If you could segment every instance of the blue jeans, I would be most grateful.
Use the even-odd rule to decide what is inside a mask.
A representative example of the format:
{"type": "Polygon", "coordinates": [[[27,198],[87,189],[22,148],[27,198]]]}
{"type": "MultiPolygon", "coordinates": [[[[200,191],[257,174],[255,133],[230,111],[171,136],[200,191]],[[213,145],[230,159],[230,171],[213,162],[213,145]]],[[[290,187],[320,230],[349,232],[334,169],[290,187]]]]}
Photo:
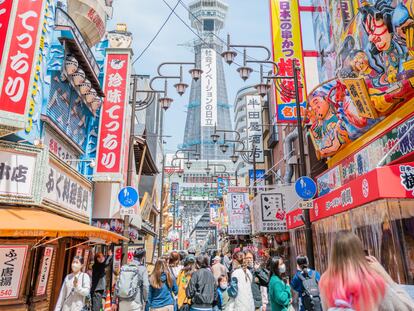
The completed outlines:
{"type": "Polygon", "coordinates": [[[190,311],[213,311],[213,309],[211,308],[205,308],[201,309],[192,307],[190,307],[190,311]]]}

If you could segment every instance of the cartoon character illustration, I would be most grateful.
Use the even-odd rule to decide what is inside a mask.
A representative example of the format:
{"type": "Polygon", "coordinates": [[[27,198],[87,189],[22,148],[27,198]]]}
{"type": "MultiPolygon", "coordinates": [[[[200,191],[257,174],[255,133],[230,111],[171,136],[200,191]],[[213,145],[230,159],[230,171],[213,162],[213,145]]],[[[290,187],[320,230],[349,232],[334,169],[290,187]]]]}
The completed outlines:
{"type": "Polygon", "coordinates": [[[394,36],[394,31],[392,23],[392,19],[394,8],[388,4],[389,2],[385,0],[379,0],[374,5],[364,4],[359,10],[361,14],[363,27],[368,36],[368,40],[371,45],[370,52],[373,59],[378,67],[382,68],[385,78],[388,83],[392,83],[397,81],[397,73],[401,71],[402,67],[402,64],[406,59],[407,54],[404,46],[399,43],[394,36]]]}
{"type": "Polygon", "coordinates": [[[336,114],[335,109],[329,101],[328,94],[320,90],[318,90],[313,93],[309,99],[309,109],[312,110],[316,117],[316,122],[312,124],[310,131],[316,143],[321,156],[328,156],[339,150],[341,146],[350,141],[346,130],[343,126],[341,121],[336,114]]]}

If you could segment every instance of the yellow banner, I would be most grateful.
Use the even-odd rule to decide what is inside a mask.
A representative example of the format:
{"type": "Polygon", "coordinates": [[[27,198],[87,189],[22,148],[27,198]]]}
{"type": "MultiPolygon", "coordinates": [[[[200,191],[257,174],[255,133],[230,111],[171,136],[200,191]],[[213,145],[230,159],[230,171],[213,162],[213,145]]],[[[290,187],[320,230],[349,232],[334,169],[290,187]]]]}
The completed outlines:
{"type": "MultiPolygon", "coordinates": [[[[298,4],[299,0],[270,0],[271,14],[272,42],[274,62],[278,64],[279,69],[278,76],[293,76],[293,65],[295,60],[301,71],[298,72],[300,92],[299,98],[301,103],[301,111],[304,112],[306,96],[306,92],[303,55],[302,46],[300,17],[298,4]]],[[[296,122],[296,108],[294,79],[280,79],[275,81],[277,86],[276,95],[276,111],[278,123],[296,122]]]]}

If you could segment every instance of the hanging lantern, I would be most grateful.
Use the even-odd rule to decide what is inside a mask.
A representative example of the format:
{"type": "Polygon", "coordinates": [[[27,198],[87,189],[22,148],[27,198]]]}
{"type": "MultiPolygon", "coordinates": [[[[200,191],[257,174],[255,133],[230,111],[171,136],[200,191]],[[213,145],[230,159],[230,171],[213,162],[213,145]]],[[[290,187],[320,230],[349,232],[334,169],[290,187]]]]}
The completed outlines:
{"type": "Polygon", "coordinates": [[[65,69],[67,74],[70,75],[74,74],[77,70],[79,65],[78,62],[75,57],[71,56],[67,56],[65,62],[65,69]]]}
{"type": "Polygon", "coordinates": [[[91,87],[91,82],[87,79],[85,79],[85,81],[79,85],[79,89],[81,94],[84,95],[89,92],[92,86],[91,87]]]}
{"type": "Polygon", "coordinates": [[[97,93],[94,88],[90,89],[90,91],[85,94],[85,97],[86,101],[88,104],[92,104],[94,102],[97,95],[97,93]]]}
{"type": "Polygon", "coordinates": [[[85,80],[85,73],[82,69],[78,68],[78,70],[72,75],[73,81],[76,86],[78,86],[84,82],[85,80]]]}
{"type": "Polygon", "coordinates": [[[95,96],[95,98],[91,104],[91,107],[94,112],[98,110],[101,104],[101,98],[97,96],[96,98],[95,96]]]}
{"type": "Polygon", "coordinates": [[[95,89],[91,89],[90,91],[85,94],[86,102],[90,104],[94,101],[97,95],[97,93],[95,89]]]}

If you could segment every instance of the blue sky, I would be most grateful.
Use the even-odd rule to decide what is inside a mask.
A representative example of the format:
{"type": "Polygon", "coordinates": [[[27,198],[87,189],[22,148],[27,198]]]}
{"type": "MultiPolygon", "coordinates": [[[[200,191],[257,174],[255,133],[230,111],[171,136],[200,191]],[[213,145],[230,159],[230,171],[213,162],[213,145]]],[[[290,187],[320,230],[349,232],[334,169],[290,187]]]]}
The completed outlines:
{"type": "MultiPolygon", "coordinates": [[[[128,24],[128,29],[133,35],[133,48],[136,58],[147,45],[164,22],[170,12],[170,10],[162,0],[118,0],[114,2],[114,15],[108,26],[108,30],[114,29],[116,23],[122,22],[128,24]]],[[[220,36],[224,39],[227,33],[231,34],[232,42],[236,44],[256,44],[271,47],[270,23],[269,18],[269,0],[226,0],[230,6],[225,27],[220,36]]],[[[160,63],[167,61],[193,61],[193,54],[189,48],[179,45],[188,43],[196,36],[173,14],[169,21],[147,51],[135,64],[135,71],[139,74],[155,75],[157,67],[160,63]]],[[[180,98],[171,86],[168,93],[175,99],[171,107],[166,114],[165,133],[173,137],[166,138],[168,150],[176,150],[177,146],[182,143],[186,117],[186,106],[188,102],[189,90],[180,98]]],[[[256,73],[245,83],[239,77],[235,65],[229,66],[225,63],[225,71],[229,100],[229,104],[233,105],[235,95],[238,89],[249,84],[256,84],[259,78],[256,73]]],[[[183,18],[189,25],[188,12],[179,4],[176,10],[177,14],[183,18]]],[[[308,41],[304,43],[305,49],[311,46],[312,35],[304,34],[308,41]]],[[[263,53],[252,51],[247,54],[260,58],[263,53]]],[[[173,8],[178,0],[166,0],[173,8]]],[[[302,21],[302,25],[311,25],[310,20],[302,21]]],[[[186,76],[186,82],[190,85],[190,77],[186,76]]],[[[187,5],[191,0],[184,0],[187,5]]],[[[238,62],[242,62],[239,57],[238,62]]]]}

